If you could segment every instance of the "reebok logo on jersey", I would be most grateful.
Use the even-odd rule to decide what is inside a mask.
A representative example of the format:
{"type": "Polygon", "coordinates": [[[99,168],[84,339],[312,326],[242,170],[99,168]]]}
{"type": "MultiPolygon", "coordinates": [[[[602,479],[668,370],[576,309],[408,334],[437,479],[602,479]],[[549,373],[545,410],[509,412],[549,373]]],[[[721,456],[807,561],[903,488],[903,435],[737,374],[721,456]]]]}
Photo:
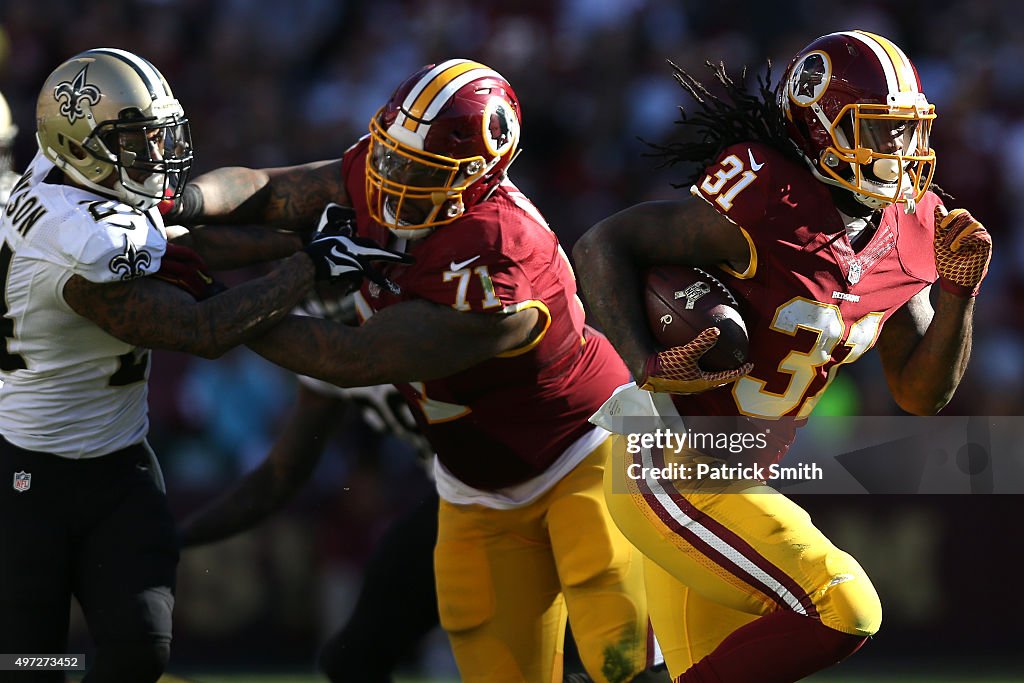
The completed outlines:
{"type": "Polygon", "coordinates": [[[481,257],[478,255],[471,258],[461,262],[457,262],[453,261],[450,264],[450,271],[458,271],[463,269],[481,257]]]}

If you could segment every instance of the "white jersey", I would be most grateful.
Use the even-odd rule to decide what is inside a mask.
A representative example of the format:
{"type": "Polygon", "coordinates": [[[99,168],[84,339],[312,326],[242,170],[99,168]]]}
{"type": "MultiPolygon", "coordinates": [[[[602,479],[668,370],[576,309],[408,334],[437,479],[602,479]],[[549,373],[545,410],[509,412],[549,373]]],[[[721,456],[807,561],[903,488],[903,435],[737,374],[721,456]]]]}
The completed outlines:
{"type": "Polygon", "coordinates": [[[0,170],[0,210],[6,205],[12,189],[19,177],[18,174],[12,171],[0,170]]]}
{"type": "Polygon", "coordinates": [[[117,282],[157,272],[167,244],[162,218],[155,208],[143,213],[123,203],[61,182],[63,177],[45,157],[38,153],[23,176],[18,180],[0,219],[0,283],[3,287],[0,318],[0,435],[20,448],[72,458],[98,457],[143,441],[148,429],[147,396],[150,351],[124,343],[73,311],[63,298],[63,287],[74,273],[96,283],[117,282]]]}

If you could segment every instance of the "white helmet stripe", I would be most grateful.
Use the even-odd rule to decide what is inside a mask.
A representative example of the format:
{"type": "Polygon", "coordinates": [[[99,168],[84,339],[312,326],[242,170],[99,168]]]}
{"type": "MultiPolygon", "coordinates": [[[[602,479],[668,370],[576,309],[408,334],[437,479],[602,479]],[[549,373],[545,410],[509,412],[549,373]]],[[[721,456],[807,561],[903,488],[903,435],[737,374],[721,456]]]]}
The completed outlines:
{"type": "MultiPolygon", "coordinates": [[[[454,59],[436,66],[422,76],[404,100],[395,121],[388,131],[404,128],[414,133],[421,140],[428,134],[431,121],[458,90],[473,80],[490,77],[501,78],[498,73],[479,63],[464,59],[454,59]]],[[[413,146],[422,148],[422,143],[413,146]]]]}
{"type": "Polygon", "coordinates": [[[873,35],[863,32],[843,32],[843,34],[855,39],[870,49],[880,64],[885,75],[887,86],[889,94],[907,91],[909,86],[916,90],[916,79],[911,79],[908,85],[902,72],[897,73],[897,66],[885,48],[873,35]]]}
{"type": "Polygon", "coordinates": [[[403,109],[408,110],[412,108],[416,100],[425,88],[441,73],[456,65],[470,62],[472,60],[464,59],[452,59],[439,64],[425,74],[419,81],[410,91],[401,105],[403,109]]]}
{"type": "Polygon", "coordinates": [[[422,92],[440,74],[450,68],[459,64],[470,62],[472,60],[464,59],[452,59],[438,64],[425,74],[420,79],[410,91],[407,95],[400,108],[394,125],[399,126],[403,125],[407,117],[405,112],[410,110],[422,92]]]}
{"type": "Polygon", "coordinates": [[[430,123],[440,110],[455,92],[471,81],[481,78],[489,77],[502,78],[498,73],[490,69],[473,69],[452,80],[449,84],[444,87],[431,102],[424,114],[425,123],[421,125],[418,131],[424,137],[429,133],[430,123]]]}
{"type": "Polygon", "coordinates": [[[87,51],[86,55],[94,53],[106,54],[116,57],[130,65],[142,79],[153,98],[172,96],[165,86],[165,82],[161,75],[151,63],[129,52],[115,48],[99,48],[87,51]]]}

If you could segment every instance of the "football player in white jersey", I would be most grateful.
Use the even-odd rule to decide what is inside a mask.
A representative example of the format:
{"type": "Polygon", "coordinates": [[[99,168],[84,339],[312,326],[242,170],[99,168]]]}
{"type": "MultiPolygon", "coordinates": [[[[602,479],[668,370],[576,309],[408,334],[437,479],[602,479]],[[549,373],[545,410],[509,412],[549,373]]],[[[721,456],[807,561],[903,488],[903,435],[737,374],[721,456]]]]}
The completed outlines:
{"type": "MultiPolygon", "coordinates": [[[[170,247],[158,202],[178,199],[193,160],[189,124],[163,76],[146,60],[121,50],[103,48],[85,51],[57,67],[43,85],[37,103],[38,154],[14,186],[0,220],[0,490],[0,653],[64,654],[72,594],[79,600],[97,648],[84,682],[156,682],[169,657],[177,542],[158,467],[146,442],[149,348],[170,349],[212,358],[261,334],[291,310],[318,279],[359,281],[367,260],[397,258],[341,237],[317,239],[295,254],[299,239],[290,234],[291,246],[269,258],[291,254],[267,275],[207,299],[200,256],[182,247],[170,247]]],[[[268,258],[266,251],[237,242],[231,251],[235,260],[268,258]]],[[[35,681],[63,681],[63,671],[40,672],[35,681]]]]}

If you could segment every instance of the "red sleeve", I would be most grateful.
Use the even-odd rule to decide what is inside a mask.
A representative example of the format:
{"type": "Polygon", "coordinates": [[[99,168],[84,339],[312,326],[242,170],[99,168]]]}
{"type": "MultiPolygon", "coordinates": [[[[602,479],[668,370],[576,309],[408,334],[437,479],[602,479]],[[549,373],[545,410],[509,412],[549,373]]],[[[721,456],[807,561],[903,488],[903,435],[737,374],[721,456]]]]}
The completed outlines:
{"type": "Polygon", "coordinates": [[[347,149],[345,151],[342,157],[342,173],[344,178],[363,178],[363,171],[360,167],[354,175],[352,172],[353,166],[357,161],[362,164],[365,159],[365,155],[369,145],[369,135],[364,135],[347,149]]]}
{"type": "Polygon", "coordinates": [[[710,206],[739,227],[747,240],[750,252],[750,259],[746,268],[741,272],[723,264],[722,269],[737,278],[746,279],[753,276],[756,269],[757,255],[757,244],[769,229],[771,198],[779,193],[774,188],[775,182],[771,174],[777,165],[774,150],[756,143],[734,145],[722,151],[714,163],[707,167],[703,176],[691,189],[691,193],[707,202],[710,206]]]}
{"type": "Polygon", "coordinates": [[[732,145],[722,151],[715,162],[707,167],[704,175],[691,189],[692,193],[708,202],[714,209],[748,231],[753,231],[764,221],[773,185],[772,171],[775,165],[775,152],[755,143],[732,145]]]}

